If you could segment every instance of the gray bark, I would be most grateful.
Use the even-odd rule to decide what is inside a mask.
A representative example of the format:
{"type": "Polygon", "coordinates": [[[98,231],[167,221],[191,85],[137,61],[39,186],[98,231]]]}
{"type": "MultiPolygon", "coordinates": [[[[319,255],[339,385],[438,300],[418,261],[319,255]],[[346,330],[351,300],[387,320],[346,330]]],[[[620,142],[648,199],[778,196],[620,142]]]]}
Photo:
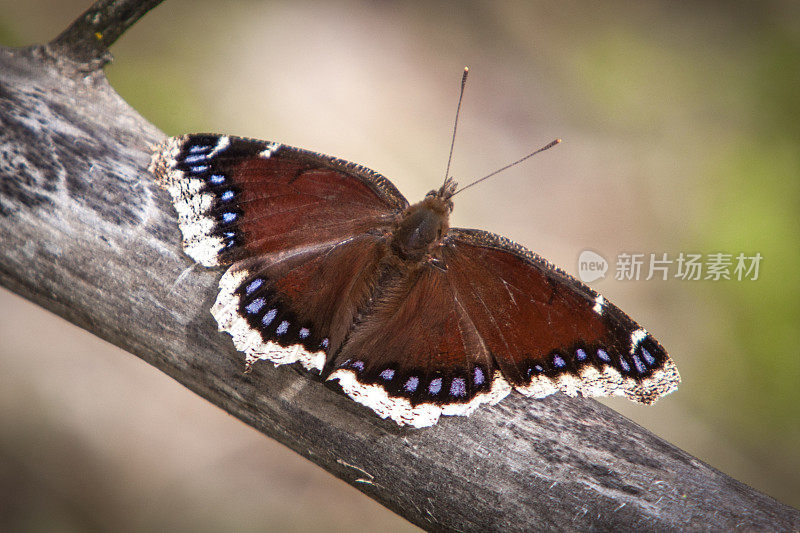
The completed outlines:
{"type": "MultiPolygon", "coordinates": [[[[533,401],[514,393],[497,406],[481,408],[469,418],[443,418],[436,427],[420,430],[397,427],[319,382],[291,368],[257,365],[252,374],[243,374],[243,359],[226,335],[218,333],[209,311],[221,271],[199,268],[182,252],[176,216],[166,194],[147,171],[152,147],[165,137],[120,99],[99,69],[105,55],[104,47],[76,45],[88,33],[67,31],[50,46],[0,51],[0,284],[145,360],[206,399],[346,481],[424,529],[456,531],[605,530],[747,530],[798,531],[800,513],[714,469],[591,399],[572,399],[559,395],[533,401]]],[[[117,37],[136,17],[126,16],[111,30],[117,37]]]]}

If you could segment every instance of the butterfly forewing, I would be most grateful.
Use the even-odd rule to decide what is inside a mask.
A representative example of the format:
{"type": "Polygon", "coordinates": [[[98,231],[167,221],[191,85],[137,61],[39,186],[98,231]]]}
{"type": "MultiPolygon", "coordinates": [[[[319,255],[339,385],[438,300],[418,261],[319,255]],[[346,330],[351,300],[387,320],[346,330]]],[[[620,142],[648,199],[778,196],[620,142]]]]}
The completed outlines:
{"type": "Polygon", "coordinates": [[[318,243],[340,240],[367,232],[378,232],[391,226],[396,216],[409,204],[385,177],[352,163],[276,143],[210,134],[194,134],[169,139],[154,161],[153,169],[172,195],[177,211],[187,253],[197,261],[207,266],[226,264],[254,255],[318,243]]]}

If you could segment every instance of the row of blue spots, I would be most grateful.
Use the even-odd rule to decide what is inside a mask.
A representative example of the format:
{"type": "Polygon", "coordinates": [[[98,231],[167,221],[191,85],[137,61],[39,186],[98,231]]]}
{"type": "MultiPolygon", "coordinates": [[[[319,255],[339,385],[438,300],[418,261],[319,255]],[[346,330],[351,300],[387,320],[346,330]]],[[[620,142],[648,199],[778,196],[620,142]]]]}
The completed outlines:
{"type": "MultiPolygon", "coordinates": [[[[465,397],[467,394],[467,383],[465,378],[461,377],[454,377],[450,384],[450,395],[456,397],[465,397]]],[[[419,386],[420,380],[418,376],[409,376],[403,386],[403,390],[410,393],[415,392],[419,386]]],[[[435,378],[428,384],[428,393],[435,396],[441,392],[443,384],[443,378],[435,378]]],[[[481,386],[485,381],[485,374],[481,367],[475,366],[473,373],[473,381],[476,386],[481,386]]],[[[395,376],[395,370],[391,368],[386,368],[379,375],[381,379],[388,382],[393,380],[395,376]]],[[[360,371],[363,371],[363,362],[357,361],[349,366],[360,371]]],[[[350,362],[348,360],[341,366],[345,366],[350,362]]]]}
{"type": "MultiPolygon", "coordinates": [[[[265,298],[259,297],[254,299],[245,306],[246,313],[253,315],[259,313],[266,303],[265,298]]],[[[277,315],[277,308],[272,308],[262,317],[261,321],[264,326],[269,326],[277,315]]],[[[255,282],[253,282],[246,289],[247,292],[255,282]]],[[[256,287],[261,284],[260,283],[256,284],[256,287]]],[[[255,281],[261,281],[260,279],[255,281]]]]}
{"type": "MultiPolygon", "coordinates": [[[[552,364],[557,369],[564,369],[567,365],[565,360],[561,355],[556,353],[552,355],[552,364]]],[[[598,359],[606,363],[611,363],[611,358],[607,351],[602,348],[597,348],[596,353],[598,359]]],[[[588,355],[584,349],[580,348],[575,351],[575,359],[579,362],[583,362],[588,359],[588,355]]],[[[629,363],[621,354],[618,359],[620,367],[624,372],[629,372],[631,368],[629,363]]],[[[646,369],[644,365],[638,357],[634,355],[634,364],[639,373],[645,373],[646,369]]],[[[537,373],[544,371],[540,365],[536,365],[534,369],[537,373]]]]}
{"type": "MultiPolygon", "coordinates": [[[[206,162],[213,147],[209,145],[194,145],[189,147],[189,155],[187,155],[183,158],[182,163],[188,165],[194,165],[206,162]]],[[[194,166],[189,169],[193,172],[198,173],[204,171],[208,167],[200,166],[194,166]]]]}
{"type": "MultiPolygon", "coordinates": [[[[189,172],[196,175],[203,174],[211,168],[208,163],[210,157],[214,150],[214,146],[203,144],[198,144],[187,147],[189,154],[183,158],[182,163],[189,166],[189,172]]],[[[225,182],[225,175],[213,174],[207,179],[214,185],[219,185],[225,182]]],[[[223,193],[223,201],[233,197],[232,190],[229,198],[224,198],[226,193],[223,193]]]]}
{"type": "MultiPolygon", "coordinates": [[[[235,192],[231,189],[226,189],[219,194],[220,202],[227,203],[231,201],[235,198],[235,192]]],[[[221,213],[223,223],[229,224],[235,221],[238,217],[237,213],[229,211],[221,213]]],[[[211,184],[216,185],[220,185],[226,181],[225,176],[221,174],[212,174],[208,179],[211,184]]],[[[191,168],[192,171],[204,171],[208,169],[208,166],[200,165],[191,168]]]]}
{"type": "MultiPolygon", "coordinates": [[[[266,300],[262,297],[257,297],[243,307],[249,315],[256,315],[266,306],[266,300]]],[[[261,322],[264,327],[269,327],[275,320],[278,314],[278,308],[270,308],[261,318],[261,322]]],[[[265,282],[263,278],[256,278],[248,283],[245,287],[245,294],[250,295],[263,286],[265,282]]],[[[291,324],[288,320],[282,320],[277,326],[275,330],[275,334],[280,337],[287,333],[291,324]]],[[[302,339],[310,338],[311,332],[308,327],[301,327],[298,331],[298,337],[302,339]]],[[[327,349],[329,345],[329,340],[326,336],[320,343],[320,348],[327,349]]]]}
{"type": "MultiPolygon", "coordinates": [[[[449,395],[456,398],[466,398],[468,394],[467,378],[458,376],[451,379],[449,383],[449,395]]],[[[430,396],[437,396],[445,390],[445,379],[441,377],[435,377],[427,384],[426,391],[430,396]]],[[[421,383],[421,377],[412,375],[406,378],[402,386],[402,390],[409,394],[417,391],[421,383]]],[[[362,360],[354,360],[348,359],[339,365],[339,368],[348,368],[360,373],[364,371],[366,367],[366,363],[362,360]]],[[[476,366],[473,370],[472,381],[478,387],[484,384],[486,379],[485,371],[481,366],[476,366]]],[[[397,376],[397,371],[393,368],[385,368],[379,374],[379,379],[385,382],[392,382],[397,376]]]]}
{"type": "MultiPolygon", "coordinates": [[[[619,355],[616,360],[619,367],[624,373],[628,373],[632,370],[631,361],[636,372],[641,375],[646,374],[657,362],[656,358],[644,347],[640,346],[639,350],[630,356],[630,361],[625,355],[619,355]]],[[[550,361],[554,369],[559,370],[568,368],[567,361],[564,356],[558,353],[553,353],[550,357],[550,361]]],[[[604,348],[598,348],[595,352],[598,360],[608,364],[612,364],[612,357],[604,348]]],[[[582,348],[575,349],[575,360],[579,363],[583,363],[589,360],[589,355],[586,350],[582,348]]],[[[545,367],[541,364],[535,364],[529,367],[526,374],[530,377],[533,373],[540,374],[545,373],[545,367]]]]}
{"type": "MultiPolygon", "coordinates": [[[[642,354],[645,359],[646,363],[642,361],[637,353],[635,353],[630,357],[636,370],[639,374],[643,374],[647,373],[648,369],[647,367],[655,364],[656,360],[647,350],[646,348],[642,347],[642,354]]],[[[618,359],[620,368],[625,372],[630,372],[631,366],[627,359],[621,354],[618,359]]],[[[604,362],[609,363],[611,362],[611,358],[606,351],[598,348],[597,353],[598,358],[604,362]]],[[[586,360],[585,353],[579,349],[576,353],[578,360],[586,360]]]]}
{"type": "MultiPolygon", "coordinates": [[[[209,154],[214,148],[209,145],[195,145],[189,147],[189,155],[184,157],[182,163],[190,166],[188,172],[196,175],[203,174],[211,168],[209,164],[206,164],[209,158],[209,154]]],[[[226,177],[221,174],[211,174],[208,178],[209,182],[214,185],[220,185],[226,181],[226,177]]],[[[222,200],[227,201],[233,198],[233,191],[226,191],[222,193],[222,200]]]]}
{"type": "MultiPolygon", "coordinates": [[[[654,368],[657,361],[655,357],[644,347],[640,346],[638,350],[631,354],[630,358],[637,373],[643,375],[647,373],[651,367],[654,368]],[[641,357],[645,358],[643,362],[640,356],[641,351],[641,357]]],[[[629,372],[631,367],[627,360],[622,356],[619,357],[620,366],[624,372],[629,372]]]]}
{"type": "MultiPolygon", "coordinates": [[[[193,145],[188,148],[189,154],[184,157],[182,163],[189,166],[188,172],[198,176],[207,172],[212,167],[209,163],[209,156],[213,151],[213,147],[209,145],[193,145]]],[[[206,178],[212,185],[219,186],[226,182],[226,178],[224,174],[214,173],[206,178]]],[[[225,211],[220,214],[222,223],[227,224],[235,222],[238,217],[238,213],[231,211],[225,211]]],[[[219,194],[219,200],[226,203],[232,201],[235,197],[235,192],[230,189],[226,189],[219,194]]],[[[223,235],[225,243],[225,248],[231,248],[236,245],[234,232],[224,232],[223,235]]]]}

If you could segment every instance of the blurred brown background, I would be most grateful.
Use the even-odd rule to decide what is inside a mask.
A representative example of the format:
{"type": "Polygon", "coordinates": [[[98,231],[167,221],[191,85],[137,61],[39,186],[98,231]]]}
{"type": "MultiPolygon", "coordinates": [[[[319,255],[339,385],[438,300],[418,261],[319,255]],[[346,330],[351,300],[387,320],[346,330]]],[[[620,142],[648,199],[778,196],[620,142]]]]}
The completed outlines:
{"type": "MultiPolygon", "coordinates": [[[[607,278],[592,284],[649,329],[671,351],[684,379],[681,390],[648,408],[622,400],[604,401],[651,430],[721,470],[789,504],[800,507],[800,351],[797,338],[800,307],[800,8],[796,2],[593,3],[589,2],[227,2],[168,0],[138,23],[111,49],[117,60],[106,69],[111,82],[133,107],[168,133],[218,131],[279,141],[356,161],[389,176],[412,202],[442,182],[461,68],[471,68],[453,167],[461,182],[499,167],[558,136],[564,144],[458,197],[453,224],[487,229],[509,236],[576,274],[578,253],[590,248],[612,262],[607,278]],[[614,281],[614,261],[620,253],[760,253],[764,256],[758,281],[614,281]]],[[[411,530],[415,528],[343,483],[197,397],[144,363],[1,289],[0,300],[0,529],[28,531],[140,530],[255,531],[411,530]]],[[[19,46],[50,40],[91,3],[86,1],[0,0],[0,44],[19,46]]]]}

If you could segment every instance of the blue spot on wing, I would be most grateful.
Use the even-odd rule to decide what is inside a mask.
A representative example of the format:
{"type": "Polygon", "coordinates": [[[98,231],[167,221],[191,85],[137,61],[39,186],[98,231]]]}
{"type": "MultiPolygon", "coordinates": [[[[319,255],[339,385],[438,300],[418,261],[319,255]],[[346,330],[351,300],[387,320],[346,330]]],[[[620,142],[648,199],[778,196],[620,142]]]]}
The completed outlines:
{"type": "Polygon", "coordinates": [[[474,369],[474,381],[475,385],[479,386],[482,385],[485,381],[485,376],[483,371],[481,367],[476,366],[474,369]]]}
{"type": "Polygon", "coordinates": [[[263,280],[261,279],[256,279],[246,286],[246,294],[250,294],[259,288],[263,284],[263,280]]]}
{"type": "Polygon", "coordinates": [[[210,145],[193,145],[189,147],[189,152],[193,154],[210,151],[213,147],[210,145]]]}
{"type": "Polygon", "coordinates": [[[646,372],[646,368],[645,366],[637,354],[634,354],[632,357],[633,362],[636,369],[640,374],[644,374],[646,372]]]}
{"type": "Polygon", "coordinates": [[[262,324],[265,326],[269,326],[276,316],[277,314],[277,309],[273,308],[266,313],[262,319],[262,324]]]}
{"type": "Polygon", "coordinates": [[[466,381],[462,378],[454,378],[451,383],[450,392],[451,396],[460,397],[466,396],[466,381]]]}
{"type": "Polygon", "coordinates": [[[653,365],[656,361],[656,360],[646,348],[643,347],[641,348],[643,356],[648,365],[653,365]]]}
{"type": "Polygon", "coordinates": [[[246,311],[251,314],[257,313],[265,304],[265,300],[262,298],[256,298],[245,307],[246,311]]]}
{"type": "Polygon", "coordinates": [[[289,323],[289,322],[285,320],[281,322],[276,330],[276,334],[280,336],[284,334],[288,331],[289,323]]]}
{"type": "Polygon", "coordinates": [[[203,154],[197,154],[195,155],[189,155],[184,158],[183,162],[186,164],[192,164],[207,160],[207,155],[203,154]]]}

